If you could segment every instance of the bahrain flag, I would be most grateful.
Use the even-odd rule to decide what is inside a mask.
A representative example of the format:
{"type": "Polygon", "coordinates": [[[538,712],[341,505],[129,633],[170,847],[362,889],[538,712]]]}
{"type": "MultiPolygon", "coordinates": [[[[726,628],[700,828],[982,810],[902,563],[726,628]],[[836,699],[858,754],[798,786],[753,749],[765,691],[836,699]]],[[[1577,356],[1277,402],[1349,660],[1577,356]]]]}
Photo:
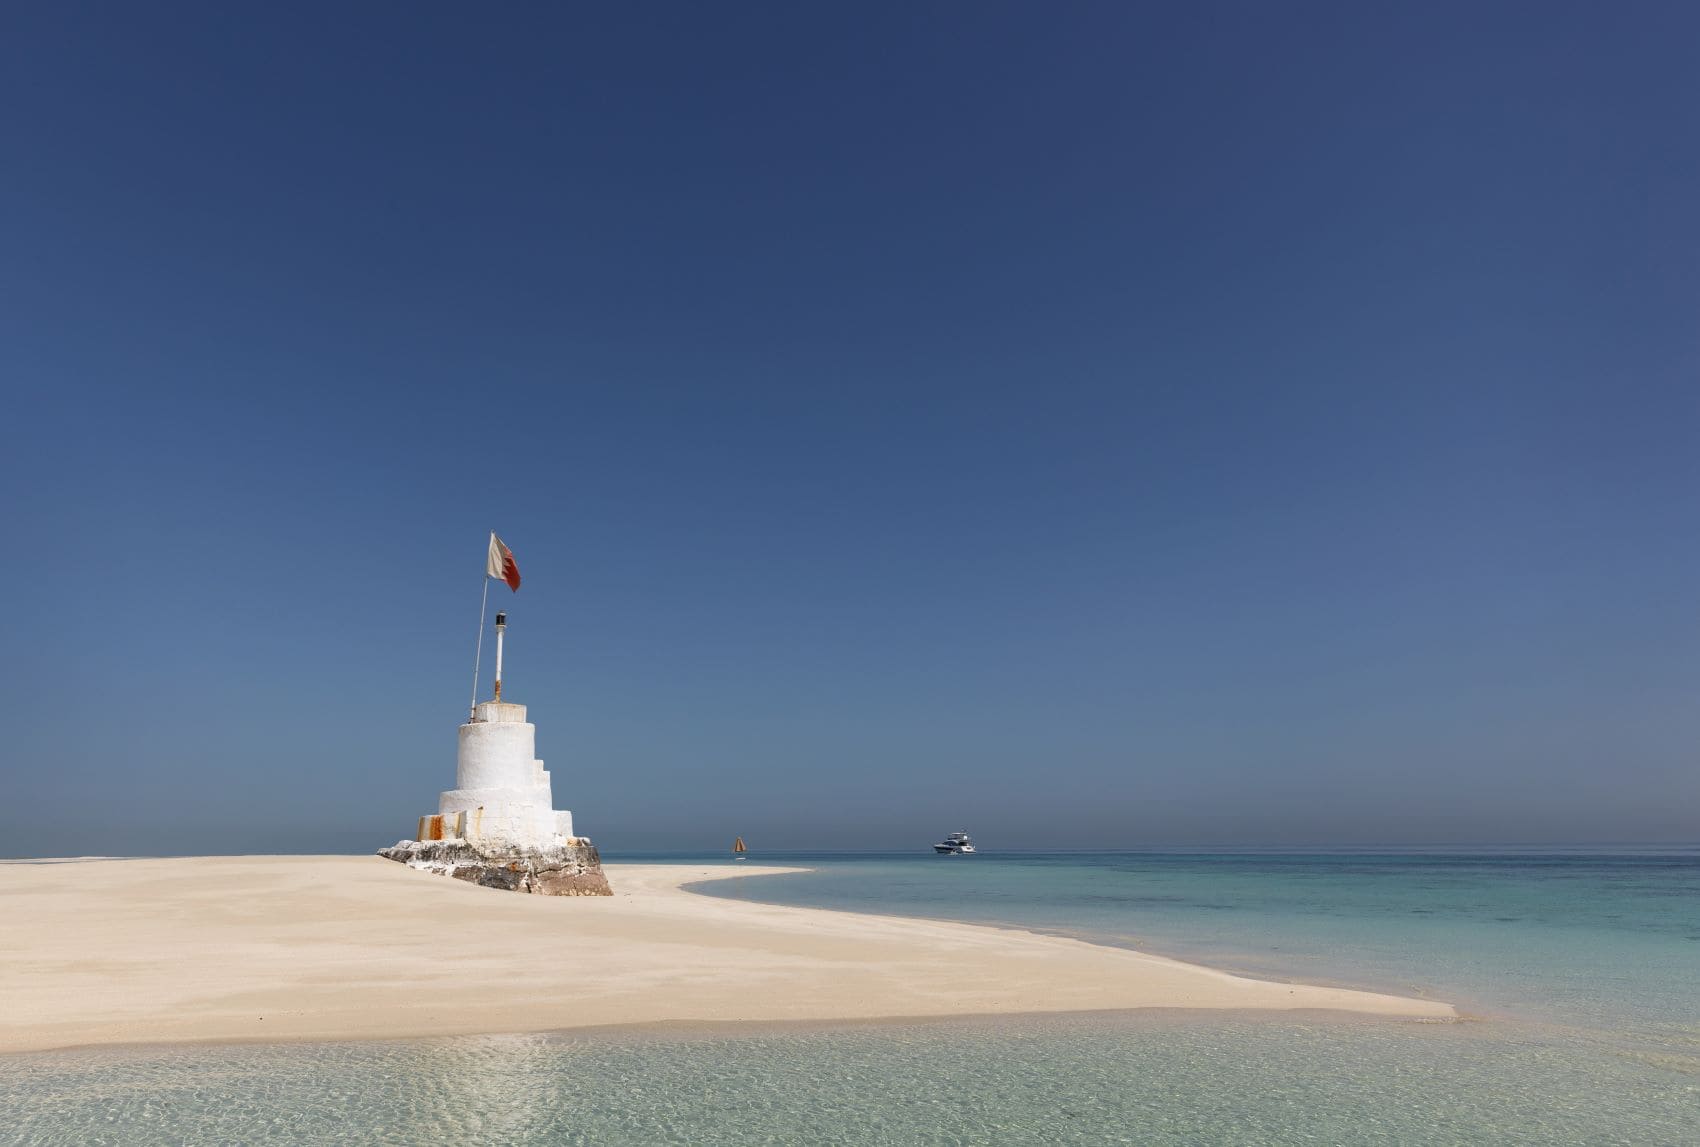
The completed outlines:
{"type": "Polygon", "coordinates": [[[520,574],[512,552],[492,531],[490,535],[487,563],[487,576],[503,581],[516,593],[520,585],[520,574]]]}

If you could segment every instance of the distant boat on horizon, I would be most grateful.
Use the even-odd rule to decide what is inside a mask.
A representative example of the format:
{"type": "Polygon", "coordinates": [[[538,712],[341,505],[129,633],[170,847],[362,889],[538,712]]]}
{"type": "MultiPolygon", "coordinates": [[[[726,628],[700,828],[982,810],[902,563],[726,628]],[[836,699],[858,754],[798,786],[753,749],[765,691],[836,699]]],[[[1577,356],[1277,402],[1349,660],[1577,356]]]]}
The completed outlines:
{"type": "Polygon", "coordinates": [[[950,834],[942,841],[933,845],[936,853],[943,855],[953,855],[974,854],[976,849],[966,831],[957,831],[950,834]]]}
{"type": "Polygon", "coordinates": [[[736,860],[747,860],[746,856],[747,848],[743,838],[738,835],[733,842],[732,851],[736,860]]]}

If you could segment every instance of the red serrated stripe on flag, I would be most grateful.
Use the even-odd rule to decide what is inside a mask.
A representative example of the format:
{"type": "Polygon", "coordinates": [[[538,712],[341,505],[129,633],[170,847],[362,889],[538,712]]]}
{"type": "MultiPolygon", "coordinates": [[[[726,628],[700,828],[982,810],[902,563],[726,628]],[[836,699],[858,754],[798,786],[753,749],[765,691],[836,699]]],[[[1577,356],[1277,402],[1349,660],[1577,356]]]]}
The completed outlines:
{"type": "Polygon", "coordinates": [[[492,532],[490,538],[490,544],[487,565],[487,576],[501,579],[516,593],[520,585],[520,574],[511,550],[492,532]]]}

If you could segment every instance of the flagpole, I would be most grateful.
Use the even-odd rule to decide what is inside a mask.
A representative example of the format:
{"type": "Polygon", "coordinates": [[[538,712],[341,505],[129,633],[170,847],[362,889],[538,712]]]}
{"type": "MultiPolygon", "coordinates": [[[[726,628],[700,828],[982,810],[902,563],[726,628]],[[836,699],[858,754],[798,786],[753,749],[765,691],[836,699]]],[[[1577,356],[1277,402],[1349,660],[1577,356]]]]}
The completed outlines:
{"type": "Polygon", "coordinates": [[[488,590],[490,579],[487,573],[483,578],[483,590],[481,604],[481,612],[475,656],[475,666],[471,702],[469,708],[469,722],[475,719],[476,713],[478,684],[480,671],[482,636],[487,607],[488,590]]]}

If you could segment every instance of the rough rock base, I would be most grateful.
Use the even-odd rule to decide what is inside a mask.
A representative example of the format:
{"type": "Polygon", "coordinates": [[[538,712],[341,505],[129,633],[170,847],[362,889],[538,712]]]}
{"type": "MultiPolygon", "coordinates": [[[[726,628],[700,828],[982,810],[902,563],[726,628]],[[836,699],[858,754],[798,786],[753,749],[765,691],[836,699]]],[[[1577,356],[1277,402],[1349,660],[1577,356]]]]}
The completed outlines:
{"type": "Polygon", "coordinates": [[[586,839],[552,849],[497,852],[485,852],[463,838],[431,841],[403,840],[377,854],[419,870],[445,875],[482,886],[543,895],[568,896],[607,896],[613,893],[602,871],[598,850],[586,839]]]}

